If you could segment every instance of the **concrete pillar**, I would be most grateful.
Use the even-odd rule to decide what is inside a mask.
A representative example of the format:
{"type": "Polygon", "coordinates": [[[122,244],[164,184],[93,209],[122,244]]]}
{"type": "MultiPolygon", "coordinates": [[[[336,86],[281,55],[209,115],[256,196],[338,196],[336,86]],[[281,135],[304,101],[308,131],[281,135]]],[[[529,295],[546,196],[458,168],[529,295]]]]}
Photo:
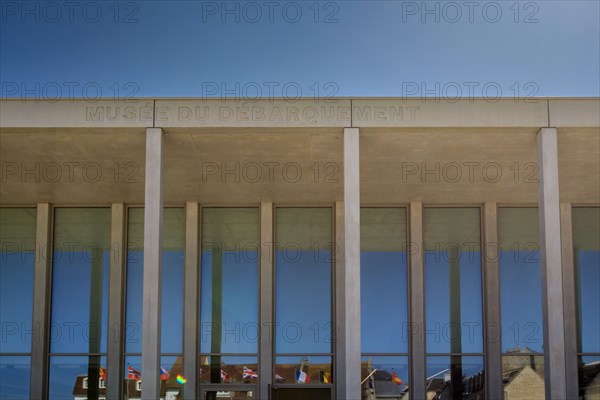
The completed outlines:
{"type": "Polygon", "coordinates": [[[343,245],[343,281],[344,286],[343,301],[343,307],[337,317],[338,321],[344,320],[343,330],[338,330],[339,334],[343,336],[343,348],[338,348],[342,353],[338,355],[338,369],[343,368],[344,374],[337,377],[343,380],[337,383],[337,398],[352,399],[361,399],[361,372],[360,368],[361,350],[361,338],[360,331],[361,325],[360,302],[360,179],[359,156],[359,128],[344,128],[344,180],[343,245]]]}
{"type": "Polygon", "coordinates": [[[121,398],[123,391],[123,379],[124,375],[123,366],[124,337],[125,295],[125,276],[126,242],[125,230],[126,218],[126,208],[123,203],[116,203],[111,205],[111,226],[109,272],[108,324],[109,328],[108,333],[107,378],[107,398],[121,398]]]}
{"type": "Polygon", "coordinates": [[[163,133],[161,128],[147,128],[146,133],[145,196],[144,227],[144,260],[143,283],[142,358],[142,399],[154,400],[160,398],[160,386],[159,373],[160,369],[161,323],[161,307],[162,241],[163,205],[163,133]]]}
{"type": "Polygon", "coordinates": [[[269,202],[263,202],[260,208],[261,217],[260,224],[260,239],[261,243],[260,254],[260,349],[259,395],[261,400],[265,400],[270,398],[270,387],[273,375],[273,342],[274,332],[272,328],[273,316],[273,279],[274,257],[272,245],[273,241],[273,204],[269,202]]]}
{"type": "Polygon", "coordinates": [[[547,399],[566,399],[566,375],[564,309],[562,266],[561,235],[559,197],[558,165],[557,144],[557,128],[542,128],[537,134],[539,179],[538,188],[541,246],[540,250],[541,258],[543,313],[545,361],[545,386],[547,399]]]}
{"type": "Polygon", "coordinates": [[[485,373],[487,379],[486,384],[488,399],[501,399],[503,395],[502,372],[502,356],[500,327],[501,323],[500,292],[498,228],[497,206],[496,202],[489,202],[484,204],[484,242],[483,253],[485,257],[484,271],[485,283],[485,327],[484,331],[486,342],[485,373]]]}
{"type": "Polygon", "coordinates": [[[47,397],[48,354],[49,346],[49,326],[51,272],[52,248],[51,244],[52,230],[52,206],[47,203],[41,203],[37,205],[36,234],[36,247],[34,281],[33,317],[32,315],[33,329],[31,355],[30,399],[43,399],[47,397]]]}
{"type": "Polygon", "coordinates": [[[199,337],[198,329],[199,307],[199,290],[200,284],[199,263],[200,225],[199,206],[197,202],[186,202],[185,245],[185,271],[184,294],[184,329],[183,350],[184,354],[183,369],[183,373],[187,380],[184,386],[184,400],[195,400],[197,396],[198,372],[199,337]]]}
{"type": "Polygon", "coordinates": [[[410,319],[411,323],[409,333],[411,357],[409,357],[410,369],[410,398],[417,399],[425,399],[426,395],[425,378],[426,380],[425,337],[425,311],[424,282],[424,261],[423,257],[424,253],[423,232],[423,210],[422,203],[418,202],[411,202],[409,210],[409,224],[410,234],[408,251],[410,265],[409,272],[410,286],[409,284],[410,300],[410,319]]]}

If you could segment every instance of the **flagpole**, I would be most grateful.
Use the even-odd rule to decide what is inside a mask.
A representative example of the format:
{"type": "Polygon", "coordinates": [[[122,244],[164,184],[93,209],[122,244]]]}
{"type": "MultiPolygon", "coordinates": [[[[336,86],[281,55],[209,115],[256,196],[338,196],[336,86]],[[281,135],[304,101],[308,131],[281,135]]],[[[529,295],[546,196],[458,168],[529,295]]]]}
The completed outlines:
{"type": "Polygon", "coordinates": [[[366,378],[362,381],[361,380],[361,385],[365,383],[377,370],[378,369],[374,369],[371,373],[368,374],[366,378]]]}

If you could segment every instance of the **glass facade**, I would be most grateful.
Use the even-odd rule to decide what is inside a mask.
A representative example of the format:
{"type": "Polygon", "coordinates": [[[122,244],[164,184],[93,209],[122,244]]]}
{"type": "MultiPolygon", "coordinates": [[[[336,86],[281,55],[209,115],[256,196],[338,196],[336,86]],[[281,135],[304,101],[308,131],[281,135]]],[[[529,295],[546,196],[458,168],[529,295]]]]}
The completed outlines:
{"type": "MultiPolygon", "coordinates": [[[[227,393],[250,399],[258,393],[260,372],[260,274],[261,262],[260,213],[257,207],[202,207],[198,294],[198,377],[186,376],[183,367],[185,212],[183,208],[164,209],[161,370],[157,372],[163,394],[175,399],[182,397],[184,381],[191,379],[198,384],[198,397],[215,400],[227,393]]],[[[425,388],[429,399],[485,399],[484,301],[481,224],[481,209],[476,207],[426,207],[423,212],[425,328],[425,388]]],[[[336,374],[334,329],[335,313],[335,259],[333,207],[275,207],[273,234],[273,257],[273,355],[271,384],[279,386],[282,393],[301,387],[313,390],[334,388],[336,374]]],[[[54,208],[52,226],[50,319],[48,365],[48,398],[103,398],[107,389],[109,263],[115,247],[110,243],[110,208],[54,208]]],[[[363,399],[410,397],[410,307],[411,291],[407,207],[363,207],[360,216],[361,375],[363,399]]],[[[498,234],[498,282],[500,291],[501,369],[504,399],[545,399],[545,362],[542,317],[542,291],[538,208],[532,207],[498,207],[497,212],[498,234]]],[[[36,250],[36,214],[35,208],[0,208],[0,298],[2,334],[0,344],[0,398],[27,399],[29,395],[34,330],[32,320],[36,250]]],[[[594,398],[598,391],[600,372],[600,207],[576,207],[572,209],[579,385],[580,399],[594,398]]],[[[124,346],[124,390],[130,399],[141,396],[142,362],[141,354],[144,208],[129,208],[127,215],[127,247],[124,346]]]]}
{"type": "MultiPolygon", "coordinates": [[[[200,316],[200,340],[199,379],[202,384],[257,384],[260,371],[258,367],[259,317],[259,252],[260,246],[259,213],[257,208],[203,208],[202,213],[202,234],[200,316]]],[[[207,398],[213,399],[217,392],[206,393],[207,398]]]]}
{"type": "Polygon", "coordinates": [[[594,398],[600,396],[600,244],[600,207],[577,207],[572,209],[573,231],[573,248],[576,288],[577,312],[577,345],[579,357],[579,394],[582,399],[594,398]]]}
{"type": "Polygon", "coordinates": [[[275,380],[279,380],[281,384],[333,384],[331,369],[333,352],[332,297],[334,244],[333,237],[333,216],[331,208],[277,208],[275,214],[275,353],[275,380]]]}
{"type": "Polygon", "coordinates": [[[483,324],[482,301],[482,273],[480,208],[424,208],[424,244],[426,347],[427,359],[427,390],[453,399],[472,398],[483,398],[485,393],[483,389],[483,324]]]}
{"type": "MultiPolygon", "coordinates": [[[[180,393],[182,387],[175,382],[177,374],[181,373],[183,358],[183,304],[185,229],[185,212],[183,208],[164,208],[163,213],[162,285],[161,312],[161,371],[157,371],[161,377],[161,385],[171,392],[180,393]]],[[[138,381],[143,373],[141,368],[142,334],[144,238],[144,208],[129,208],[128,213],[126,291],[125,356],[125,369],[126,389],[134,384],[128,381],[138,381]],[[132,374],[131,369],[137,371],[132,374]]]]}
{"type": "Polygon", "coordinates": [[[361,372],[365,390],[372,391],[375,396],[397,396],[408,391],[409,384],[408,363],[408,291],[407,225],[405,208],[361,208],[361,350],[361,372]]]}
{"type": "Polygon", "coordinates": [[[0,208],[0,322],[1,330],[0,353],[0,399],[29,399],[31,341],[34,334],[32,318],[34,286],[34,273],[36,242],[36,208],[0,208]]]}
{"type": "Polygon", "coordinates": [[[52,285],[49,378],[49,399],[64,399],[80,391],[93,399],[106,385],[107,374],[106,367],[108,295],[108,275],[110,256],[110,208],[56,208],[54,214],[54,245],[52,255],[52,285]]]}
{"type": "Polygon", "coordinates": [[[544,372],[541,271],[539,247],[539,217],[537,208],[527,208],[507,207],[498,209],[499,268],[500,276],[502,359],[502,374],[505,399],[520,398],[521,394],[526,393],[529,400],[545,399],[544,382],[544,372]]]}

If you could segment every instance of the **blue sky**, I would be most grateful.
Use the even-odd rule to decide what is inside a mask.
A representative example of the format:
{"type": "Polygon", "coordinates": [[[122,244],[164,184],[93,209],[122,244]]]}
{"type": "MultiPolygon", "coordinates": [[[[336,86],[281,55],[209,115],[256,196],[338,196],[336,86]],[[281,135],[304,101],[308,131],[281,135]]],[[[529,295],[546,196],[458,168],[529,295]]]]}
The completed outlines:
{"type": "Polygon", "coordinates": [[[3,97],[67,98],[72,97],[241,97],[414,96],[463,97],[566,96],[600,96],[600,1],[475,1],[472,9],[463,2],[413,1],[275,1],[266,7],[265,2],[211,1],[89,1],[70,7],[63,2],[23,2],[1,0],[0,65],[3,97]]]}

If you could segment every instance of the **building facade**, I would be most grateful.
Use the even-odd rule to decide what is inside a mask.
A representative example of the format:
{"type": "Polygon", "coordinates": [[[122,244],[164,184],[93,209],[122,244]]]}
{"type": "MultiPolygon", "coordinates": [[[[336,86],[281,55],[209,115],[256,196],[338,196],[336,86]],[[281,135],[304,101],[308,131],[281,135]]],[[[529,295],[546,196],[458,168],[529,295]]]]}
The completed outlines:
{"type": "Polygon", "coordinates": [[[1,309],[0,390],[1,398],[64,399],[381,399],[598,399],[600,376],[600,99],[467,99],[454,101],[409,99],[334,98],[289,100],[153,99],[36,101],[4,100],[0,103],[1,221],[0,305],[1,309]]]}

